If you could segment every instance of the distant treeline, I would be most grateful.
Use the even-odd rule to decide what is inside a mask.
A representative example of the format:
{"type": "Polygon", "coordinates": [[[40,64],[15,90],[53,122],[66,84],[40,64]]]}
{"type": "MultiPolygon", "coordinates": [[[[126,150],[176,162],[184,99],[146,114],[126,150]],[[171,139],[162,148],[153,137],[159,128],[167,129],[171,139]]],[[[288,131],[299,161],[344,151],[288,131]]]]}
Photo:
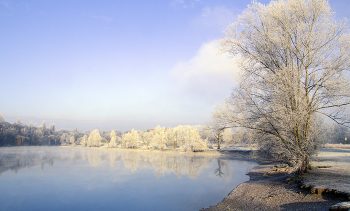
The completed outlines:
{"type": "MultiPolygon", "coordinates": [[[[203,126],[180,126],[173,128],[157,127],[142,131],[132,130],[123,132],[119,130],[105,131],[107,130],[88,130],[83,132],[77,129],[70,130],[64,129],[56,130],[55,124],[52,124],[47,128],[45,120],[40,127],[35,126],[31,123],[29,126],[20,122],[19,118],[16,123],[11,124],[5,121],[0,113],[0,146],[28,146],[33,145],[38,146],[42,145],[55,146],[72,146],[95,147],[106,146],[110,147],[129,148],[156,149],[180,149],[184,151],[204,151],[213,147],[212,145],[216,143],[215,135],[212,131],[207,129],[203,126]]],[[[231,130],[227,128],[222,135],[222,141],[227,144],[237,143],[231,130]]]]}
{"type": "MultiPolygon", "coordinates": [[[[133,130],[127,131],[113,130],[109,131],[103,130],[88,130],[83,132],[77,129],[70,130],[66,129],[56,130],[55,124],[52,124],[47,128],[45,120],[40,127],[35,126],[31,123],[29,126],[21,123],[19,118],[14,124],[6,122],[0,113],[0,146],[39,146],[43,145],[52,146],[71,146],[98,147],[102,146],[124,148],[159,149],[179,149],[183,151],[204,151],[208,149],[216,147],[218,142],[218,132],[211,130],[204,126],[198,126],[180,125],[174,128],[167,128],[158,126],[147,130],[133,130]]],[[[339,143],[350,144],[349,130],[334,124],[323,124],[324,130],[322,130],[323,143],[339,143]]],[[[239,142],[249,144],[254,142],[248,134],[241,130],[232,130],[228,128],[219,134],[221,143],[228,146],[239,142]]]]}

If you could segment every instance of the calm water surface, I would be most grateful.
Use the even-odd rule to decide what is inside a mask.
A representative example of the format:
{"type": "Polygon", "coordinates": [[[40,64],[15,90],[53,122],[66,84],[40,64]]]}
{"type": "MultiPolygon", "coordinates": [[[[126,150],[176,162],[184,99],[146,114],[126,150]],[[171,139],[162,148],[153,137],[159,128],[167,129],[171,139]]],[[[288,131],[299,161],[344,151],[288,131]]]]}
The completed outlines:
{"type": "Polygon", "coordinates": [[[212,156],[206,156],[199,154],[176,154],[160,152],[148,152],[121,150],[57,147],[8,147],[0,148],[0,210],[196,210],[217,204],[239,184],[250,179],[245,174],[257,164],[253,162],[233,160],[212,156]]]}

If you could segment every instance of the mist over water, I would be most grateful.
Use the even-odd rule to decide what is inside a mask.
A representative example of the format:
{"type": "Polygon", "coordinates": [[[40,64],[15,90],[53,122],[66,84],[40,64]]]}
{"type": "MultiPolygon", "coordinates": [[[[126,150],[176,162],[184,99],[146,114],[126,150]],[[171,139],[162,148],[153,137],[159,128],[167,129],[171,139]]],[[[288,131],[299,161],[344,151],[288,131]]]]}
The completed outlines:
{"type": "Polygon", "coordinates": [[[246,173],[257,164],[253,162],[233,160],[201,154],[202,153],[183,154],[160,152],[147,152],[127,150],[115,150],[65,147],[6,147],[0,149],[0,210],[128,210],[198,210],[218,203],[234,188],[239,184],[249,179],[246,173]]]}

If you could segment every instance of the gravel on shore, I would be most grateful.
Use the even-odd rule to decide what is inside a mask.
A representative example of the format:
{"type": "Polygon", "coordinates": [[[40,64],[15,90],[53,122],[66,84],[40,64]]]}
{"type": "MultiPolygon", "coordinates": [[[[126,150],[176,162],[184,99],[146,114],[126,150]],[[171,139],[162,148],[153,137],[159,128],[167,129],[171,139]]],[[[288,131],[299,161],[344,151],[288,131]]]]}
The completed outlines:
{"type": "MultiPolygon", "coordinates": [[[[290,171],[283,167],[274,165],[258,165],[250,172],[251,180],[241,184],[234,189],[223,201],[214,206],[202,210],[209,211],[240,210],[305,210],[310,211],[315,210],[319,211],[328,210],[334,205],[338,203],[350,200],[349,196],[338,195],[324,191],[310,191],[310,189],[302,189],[300,183],[294,182],[299,180],[292,180],[290,171]],[[286,171],[285,174],[279,170],[286,171]]],[[[350,156],[350,151],[345,153],[340,150],[329,152],[331,150],[322,150],[311,164],[315,166],[327,164],[327,168],[318,168],[312,171],[304,177],[306,183],[311,187],[330,187],[334,190],[341,190],[347,192],[350,186],[350,156]]]]}
{"type": "Polygon", "coordinates": [[[208,211],[241,210],[275,210],[273,211],[282,210],[309,210],[307,211],[315,210],[319,211],[324,210],[329,210],[331,206],[343,201],[344,201],[344,197],[338,197],[331,195],[326,195],[310,194],[308,190],[301,189],[299,184],[295,183],[286,183],[285,178],[275,178],[273,179],[251,180],[241,184],[236,188],[221,202],[215,206],[204,209],[208,211]]]}

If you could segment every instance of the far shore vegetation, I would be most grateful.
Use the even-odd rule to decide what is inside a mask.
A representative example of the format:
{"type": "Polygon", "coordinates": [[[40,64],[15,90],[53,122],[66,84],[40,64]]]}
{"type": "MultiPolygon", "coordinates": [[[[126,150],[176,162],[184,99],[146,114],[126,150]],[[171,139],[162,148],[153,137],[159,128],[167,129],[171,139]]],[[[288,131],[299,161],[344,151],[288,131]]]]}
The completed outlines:
{"type": "MultiPolygon", "coordinates": [[[[149,150],[176,150],[186,152],[200,152],[219,148],[218,137],[220,137],[221,144],[221,148],[231,149],[236,146],[257,147],[256,140],[253,140],[251,135],[242,130],[227,128],[219,134],[208,126],[196,125],[198,126],[180,125],[174,128],[168,128],[159,126],[145,130],[131,130],[127,131],[113,130],[89,130],[83,131],[76,129],[62,129],[56,130],[55,124],[50,124],[48,128],[44,120],[41,126],[28,125],[21,123],[19,117],[16,123],[7,123],[0,113],[0,146],[58,146],[81,147],[130,149],[149,150]]],[[[319,146],[330,148],[343,148],[349,146],[350,142],[344,138],[350,137],[350,133],[349,129],[342,127],[337,124],[329,123],[324,123],[320,125],[323,139],[318,140],[319,146]]]]}
{"type": "MultiPolygon", "coordinates": [[[[194,152],[205,151],[210,149],[217,148],[217,141],[215,138],[215,131],[210,130],[205,126],[198,126],[180,125],[174,128],[168,128],[159,126],[145,130],[131,130],[127,131],[113,130],[109,131],[103,130],[89,130],[83,131],[76,129],[64,129],[56,130],[55,124],[52,124],[47,128],[45,120],[41,126],[27,125],[22,123],[18,117],[17,122],[12,124],[5,121],[0,113],[0,146],[29,146],[34,145],[38,146],[42,145],[59,146],[105,147],[131,149],[155,150],[174,149],[184,151],[190,151],[194,152]]],[[[226,145],[231,145],[240,142],[245,138],[239,133],[233,133],[231,129],[226,129],[222,135],[222,139],[226,145]]]]}

